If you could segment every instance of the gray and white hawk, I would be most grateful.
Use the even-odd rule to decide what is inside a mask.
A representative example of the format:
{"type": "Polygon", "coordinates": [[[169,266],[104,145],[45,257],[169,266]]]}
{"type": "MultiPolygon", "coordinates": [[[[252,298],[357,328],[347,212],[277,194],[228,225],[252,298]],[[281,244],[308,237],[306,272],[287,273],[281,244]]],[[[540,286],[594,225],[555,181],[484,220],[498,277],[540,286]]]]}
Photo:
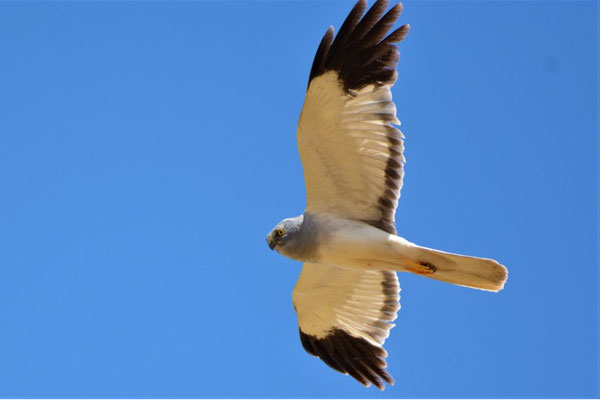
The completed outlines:
{"type": "Polygon", "coordinates": [[[383,346],[399,310],[399,287],[396,271],[413,273],[458,285],[491,291],[501,291],[507,278],[507,269],[493,260],[453,254],[418,246],[396,235],[395,214],[404,175],[403,136],[397,126],[396,108],[390,90],[397,78],[396,66],[399,56],[396,45],[409,33],[409,25],[404,25],[389,33],[402,11],[401,3],[386,12],[388,0],[378,0],[365,15],[366,1],[360,0],[354,7],[335,37],[332,26],[327,30],[318,48],[311,71],[304,105],[298,125],[297,140],[304,170],[307,198],[306,211],[300,216],[283,220],[266,236],[269,246],[285,256],[305,263],[293,294],[293,303],[298,315],[301,342],[307,352],[318,357],[333,369],[351,376],[364,385],[384,389],[384,382],[393,384],[393,378],[386,370],[386,353],[383,346]]]}

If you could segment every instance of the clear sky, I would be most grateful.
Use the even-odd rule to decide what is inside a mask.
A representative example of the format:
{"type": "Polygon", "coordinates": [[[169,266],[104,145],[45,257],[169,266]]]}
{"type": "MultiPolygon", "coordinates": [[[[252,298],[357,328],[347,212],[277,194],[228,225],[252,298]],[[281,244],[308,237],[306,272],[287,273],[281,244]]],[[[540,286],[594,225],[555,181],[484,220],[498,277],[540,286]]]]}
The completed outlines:
{"type": "Polygon", "coordinates": [[[397,215],[398,232],[412,242],[453,252],[496,258],[511,271],[505,290],[496,295],[401,273],[402,309],[386,345],[396,385],[383,392],[365,388],[303,352],[290,296],[301,266],[269,250],[264,237],[279,220],[302,213],[305,205],[303,176],[295,136],[310,66],[318,43],[329,24],[338,28],[354,2],[182,2],[0,3],[0,397],[598,397],[598,279],[597,2],[406,2],[401,23],[410,23],[413,29],[401,47],[398,82],[393,91],[406,139],[406,177],[397,215]]]}

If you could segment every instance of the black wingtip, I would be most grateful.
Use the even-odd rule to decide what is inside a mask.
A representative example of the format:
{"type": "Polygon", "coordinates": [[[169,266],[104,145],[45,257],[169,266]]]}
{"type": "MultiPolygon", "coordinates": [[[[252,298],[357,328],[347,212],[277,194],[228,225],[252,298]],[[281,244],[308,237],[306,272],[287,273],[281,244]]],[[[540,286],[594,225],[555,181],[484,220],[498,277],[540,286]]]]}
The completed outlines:
{"type": "Polygon", "coordinates": [[[305,333],[299,329],[301,342],[305,350],[310,354],[318,357],[329,366],[339,372],[349,375],[366,387],[373,385],[381,390],[385,388],[384,381],[391,385],[394,385],[394,378],[384,369],[388,366],[385,360],[387,353],[383,348],[373,345],[365,339],[353,336],[341,329],[335,329],[322,339],[305,333]]]}
{"type": "Polygon", "coordinates": [[[333,26],[329,26],[320,43],[315,56],[311,70],[309,78],[309,85],[313,78],[321,74],[321,72],[324,68],[325,64],[325,60],[333,41],[335,31],[333,26]]]}
{"type": "Polygon", "coordinates": [[[377,85],[392,84],[396,78],[396,66],[399,56],[395,43],[401,42],[409,32],[409,25],[405,25],[396,30],[386,37],[403,10],[402,3],[397,3],[384,14],[388,4],[388,0],[377,0],[365,15],[367,4],[366,0],[359,0],[352,9],[335,37],[333,28],[328,29],[320,44],[314,59],[309,79],[309,86],[313,79],[329,71],[336,70],[346,92],[352,92],[371,84],[377,85]]]}
{"type": "Polygon", "coordinates": [[[388,36],[385,40],[386,42],[391,43],[399,43],[404,40],[410,31],[410,26],[409,24],[405,24],[396,30],[388,36]]]}

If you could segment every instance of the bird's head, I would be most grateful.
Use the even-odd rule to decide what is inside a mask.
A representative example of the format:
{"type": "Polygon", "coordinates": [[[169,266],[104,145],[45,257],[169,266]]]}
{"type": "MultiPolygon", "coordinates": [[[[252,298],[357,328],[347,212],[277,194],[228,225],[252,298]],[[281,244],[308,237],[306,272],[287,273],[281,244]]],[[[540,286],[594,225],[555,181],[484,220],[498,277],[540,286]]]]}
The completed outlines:
{"type": "Polygon", "coordinates": [[[279,251],[281,248],[285,247],[288,242],[292,241],[300,229],[302,221],[302,217],[292,218],[286,219],[277,224],[266,237],[267,242],[269,246],[272,250],[275,249],[279,251]]]}

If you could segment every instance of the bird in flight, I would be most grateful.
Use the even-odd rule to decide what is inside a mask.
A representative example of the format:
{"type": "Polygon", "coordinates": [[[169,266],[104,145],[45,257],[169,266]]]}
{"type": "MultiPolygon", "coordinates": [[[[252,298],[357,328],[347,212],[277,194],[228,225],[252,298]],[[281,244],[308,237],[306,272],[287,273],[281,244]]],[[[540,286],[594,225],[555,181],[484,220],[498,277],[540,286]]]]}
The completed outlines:
{"type": "Polygon", "coordinates": [[[378,0],[365,15],[366,1],[360,0],[353,8],[335,37],[333,26],[327,30],[316,52],[297,132],[297,141],[304,171],[307,201],[305,212],[299,216],[282,220],[267,236],[268,247],[289,258],[303,262],[303,268],[292,295],[293,304],[298,316],[300,339],[305,350],[341,373],[348,374],[367,387],[373,385],[383,390],[386,382],[393,385],[394,380],[386,370],[386,353],[383,346],[399,310],[399,286],[396,272],[409,272],[453,284],[495,292],[502,289],[507,277],[507,269],[494,260],[453,254],[418,246],[396,235],[395,214],[404,175],[403,135],[395,125],[400,125],[390,90],[397,78],[398,49],[395,44],[401,42],[409,32],[408,24],[388,33],[403,10],[399,3],[386,12],[388,0],[378,0]]]}

